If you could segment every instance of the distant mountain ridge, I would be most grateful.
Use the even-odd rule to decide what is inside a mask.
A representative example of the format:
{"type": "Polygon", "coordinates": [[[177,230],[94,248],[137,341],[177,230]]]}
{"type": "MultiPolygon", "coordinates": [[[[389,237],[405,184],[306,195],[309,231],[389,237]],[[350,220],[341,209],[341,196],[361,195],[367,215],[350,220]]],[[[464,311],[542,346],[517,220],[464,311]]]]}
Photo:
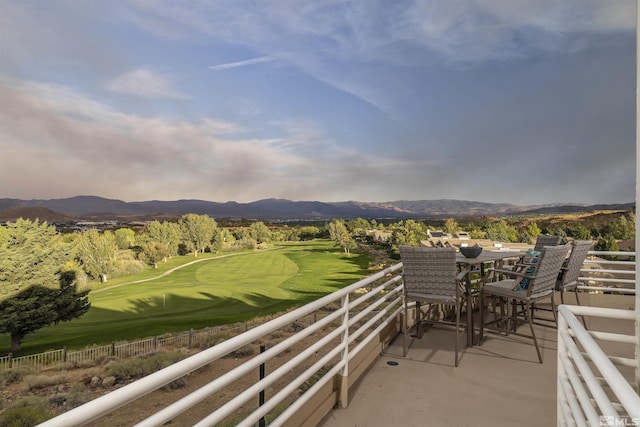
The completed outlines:
{"type": "Polygon", "coordinates": [[[265,220],[304,220],[342,218],[393,218],[397,219],[427,217],[454,217],[535,213],[559,213],[582,212],[601,210],[629,210],[635,208],[635,203],[608,204],[598,205],[561,204],[526,206],[445,199],[409,201],[405,200],[384,202],[365,202],[349,201],[341,202],[293,201],[282,199],[266,199],[248,203],[240,203],[232,201],[223,203],[192,199],[188,200],[127,202],[94,196],[76,196],[71,198],[42,200],[0,199],[0,220],[14,220],[21,216],[28,217],[27,212],[44,215],[39,219],[49,216],[58,221],[88,218],[112,219],[123,217],[157,218],[177,217],[187,213],[205,214],[215,218],[235,218],[265,220]]]}

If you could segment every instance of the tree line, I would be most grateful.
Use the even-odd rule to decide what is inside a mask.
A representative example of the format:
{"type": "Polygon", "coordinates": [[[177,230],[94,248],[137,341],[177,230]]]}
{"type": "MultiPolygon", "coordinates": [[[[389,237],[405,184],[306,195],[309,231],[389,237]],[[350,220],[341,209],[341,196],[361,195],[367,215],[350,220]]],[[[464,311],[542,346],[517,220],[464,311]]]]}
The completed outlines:
{"type": "Polygon", "coordinates": [[[552,234],[579,239],[597,239],[596,250],[616,251],[619,240],[632,239],[635,235],[635,214],[628,211],[614,220],[588,225],[582,223],[546,224],[542,226],[529,219],[484,218],[473,221],[450,218],[441,220],[405,220],[384,223],[360,218],[350,220],[334,219],[322,225],[268,225],[259,221],[236,227],[219,227],[216,221],[206,215],[185,214],[176,221],[151,221],[140,232],[128,228],[100,231],[92,229],[81,232],[61,234],[53,226],[43,222],[20,219],[0,227],[0,333],[11,333],[13,351],[18,351],[25,336],[47,325],[80,317],[89,310],[88,285],[92,281],[106,282],[112,275],[127,275],[139,273],[148,267],[157,268],[158,264],[173,256],[225,251],[250,250],[267,246],[275,242],[307,240],[317,238],[329,238],[348,255],[362,245],[374,245],[384,248],[392,258],[397,258],[397,248],[401,245],[416,245],[427,238],[428,229],[437,228],[452,234],[461,231],[467,231],[473,239],[490,239],[495,241],[532,243],[539,234],[552,234]],[[375,230],[386,232],[389,237],[382,242],[375,239],[375,230]]]}

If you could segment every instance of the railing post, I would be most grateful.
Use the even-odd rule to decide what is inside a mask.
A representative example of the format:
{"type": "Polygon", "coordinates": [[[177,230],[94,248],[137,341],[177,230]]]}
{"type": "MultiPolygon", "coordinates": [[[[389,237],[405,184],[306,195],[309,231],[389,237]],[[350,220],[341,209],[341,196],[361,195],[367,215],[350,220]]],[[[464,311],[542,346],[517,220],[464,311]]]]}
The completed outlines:
{"type": "Polygon", "coordinates": [[[349,339],[349,294],[342,297],[341,305],[344,312],[342,319],[342,328],[343,326],[342,341],[343,349],[341,358],[344,364],[341,374],[340,387],[338,401],[339,407],[344,408],[348,407],[348,392],[349,382],[348,378],[349,374],[349,349],[348,345],[349,339]]]}
{"type": "Polygon", "coordinates": [[[557,426],[566,425],[566,420],[564,420],[563,400],[566,399],[563,389],[562,380],[566,374],[565,368],[561,359],[561,354],[567,353],[566,344],[562,338],[561,333],[567,330],[568,326],[566,320],[559,310],[557,312],[557,355],[556,353],[557,361],[557,372],[556,376],[557,384],[556,388],[557,390],[557,407],[556,411],[557,417],[557,426]]]}
{"type": "MultiPolygon", "coordinates": [[[[259,380],[262,381],[265,377],[266,371],[266,367],[265,363],[262,363],[259,368],[259,380]]],[[[266,390],[262,389],[259,394],[259,407],[263,406],[265,402],[265,391],[266,390]]],[[[265,417],[261,417],[258,424],[259,427],[266,427],[266,422],[265,417]]],[[[266,345],[260,345],[260,354],[264,353],[266,350],[266,345]]]]}

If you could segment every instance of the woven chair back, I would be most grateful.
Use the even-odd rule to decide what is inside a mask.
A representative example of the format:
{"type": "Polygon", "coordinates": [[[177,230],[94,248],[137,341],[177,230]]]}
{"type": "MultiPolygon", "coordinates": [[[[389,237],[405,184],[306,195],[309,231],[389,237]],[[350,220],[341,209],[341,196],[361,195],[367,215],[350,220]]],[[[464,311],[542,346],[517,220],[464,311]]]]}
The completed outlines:
{"type": "Polygon", "coordinates": [[[441,248],[401,246],[400,251],[403,268],[405,293],[412,293],[443,296],[455,298],[457,290],[457,283],[456,278],[457,274],[456,255],[456,251],[454,247],[441,248]]]}
{"type": "Polygon", "coordinates": [[[542,235],[538,235],[534,248],[535,251],[541,251],[546,246],[558,246],[561,241],[561,236],[542,235]]]}
{"type": "Polygon", "coordinates": [[[566,269],[563,274],[561,284],[562,286],[576,282],[580,275],[580,271],[584,262],[593,243],[591,240],[577,240],[572,243],[572,249],[567,262],[566,269]]]}
{"type": "Polygon", "coordinates": [[[528,287],[528,294],[529,296],[548,292],[554,290],[562,265],[568,254],[570,249],[569,245],[564,245],[560,246],[548,246],[544,247],[537,263],[535,271],[528,287]]]}

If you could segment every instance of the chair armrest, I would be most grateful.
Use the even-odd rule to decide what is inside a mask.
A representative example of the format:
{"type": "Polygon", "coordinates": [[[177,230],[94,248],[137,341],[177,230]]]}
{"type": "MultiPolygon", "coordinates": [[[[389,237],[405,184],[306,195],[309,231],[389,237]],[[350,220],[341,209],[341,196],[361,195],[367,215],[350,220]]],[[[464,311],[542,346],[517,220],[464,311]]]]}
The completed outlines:
{"type": "Polygon", "coordinates": [[[458,281],[462,281],[466,275],[468,275],[471,271],[469,267],[466,267],[466,268],[460,271],[456,277],[457,282],[458,281]]]}
{"type": "Polygon", "coordinates": [[[523,277],[529,277],[531,276],[523,272],[511,270],[497,269],[493,268],[488,270],[488,273],[503,274],[508,276],[523,277]]]}

